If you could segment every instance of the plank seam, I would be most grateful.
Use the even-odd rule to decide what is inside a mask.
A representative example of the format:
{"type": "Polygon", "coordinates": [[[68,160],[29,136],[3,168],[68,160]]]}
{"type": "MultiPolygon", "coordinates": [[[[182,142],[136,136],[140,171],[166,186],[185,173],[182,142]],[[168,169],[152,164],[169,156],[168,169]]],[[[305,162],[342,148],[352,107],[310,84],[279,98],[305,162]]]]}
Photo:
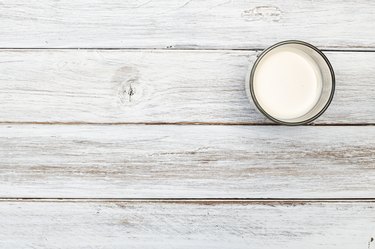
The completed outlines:
{"type": "MultiPolygon", "coordinates": [[[[236,48],[231,49],[225,48],[140,48],[125,48],[103,47],[50,47],[46,48],[40,47],[0,47],[0,51],[3,50],[43,50],[41,51],[48,50],[107,50],[140,51],[138,50],[145,51],[192,51],[190,52],[199,51],[203,51],[201,52],[208,51],[206,52],[213,51],[229,52],[233,51],[254,52],[262,51],[268,47],[260,48],[246,48],[244,49],[240,48],[236,49],[236,48]]],[[[375,49],[371,48],[365,49],[367,48],[360,49],[352,48],[344,49],[324,48],[319,49],[324,52],[348,52],[348,53],[352,52],[356,53],[361,52],[375,52],[375,49]]]]}
{"type": "MultiPolygon", "coordinates": [[[[280,126],[279,124],[273,123],[263,123],[241,122],[22,122],[4,121],[0,123],[0,125],[95,125],[110,126],[133,125],[142,125],[157,126],[164,125],[168,126],[181,125],[181,126],[185,125],[210,126],[210,125],[217,126],[280,126]]],[[[374,126],[375,123],[312,123],[310,124],[299,125],[301,126],[374,126]]]]}
{"type": "Polygon", "coordinates": [[[375,198],[60,198],[16,197],[0,197],[0,202],[135,202],[178,203],[239,203],[237,202],[246,203],[258,203],[262,204],[283,203],[292,203],[296,204],[301,203],[329,203],[346,202],[350,203],[367,202],[375,202],[375,198]]]}

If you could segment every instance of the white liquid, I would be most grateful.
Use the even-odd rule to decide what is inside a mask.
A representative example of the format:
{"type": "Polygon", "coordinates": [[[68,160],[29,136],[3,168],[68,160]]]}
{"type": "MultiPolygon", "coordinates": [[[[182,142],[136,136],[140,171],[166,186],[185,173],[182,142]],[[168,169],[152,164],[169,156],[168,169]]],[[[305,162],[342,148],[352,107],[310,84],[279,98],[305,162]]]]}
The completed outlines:
{"type": "Polygon", "coordinates": [[[316,104],[321,94],[322,88],[322,80],[321,73],[318,66],[314,60],[302,51],[294,48],[278,48],[266,54],[259,63],[255,72],[253,83],[254,93],[259,104],[265,111],[276,119],[285,120],[297,118],[302,116],[310,111],[316,104]]]}

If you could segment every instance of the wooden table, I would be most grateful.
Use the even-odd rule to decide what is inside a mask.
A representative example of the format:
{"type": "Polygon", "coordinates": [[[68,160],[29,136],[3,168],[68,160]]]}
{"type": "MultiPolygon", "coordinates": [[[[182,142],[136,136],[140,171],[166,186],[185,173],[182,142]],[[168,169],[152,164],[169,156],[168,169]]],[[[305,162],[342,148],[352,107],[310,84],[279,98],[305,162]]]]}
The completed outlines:
{"type": "Polygon", "coordinates": [[[42,0],[36,1],[2,0],[0,7],[0,248],[257,248],[327,249],[336,248],[375,248],[375,188],[375,2],[368,0],[329,1],[191,0],[125,0],[92,1],[42,0]],[[324,51],[335,69],[338,87],[329,110],[311,125],[291,127],[273,125],[260,114],[245,95],[245,75],[260,51],[276,42],[288,39],[299,39],[312,43],[324,51]]]}

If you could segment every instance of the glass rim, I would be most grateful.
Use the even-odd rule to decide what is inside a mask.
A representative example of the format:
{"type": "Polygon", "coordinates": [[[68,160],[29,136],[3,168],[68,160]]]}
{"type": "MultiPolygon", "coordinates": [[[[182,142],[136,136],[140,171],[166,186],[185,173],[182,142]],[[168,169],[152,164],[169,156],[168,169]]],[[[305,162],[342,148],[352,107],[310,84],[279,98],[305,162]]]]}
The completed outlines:
{"type": "Polygon", "coordinates": [[[330,62],[323,52],[316,47],[306,42],[298,40],[285,40],[287,41],[282,41],[275,44],[267,48],[261,52],[255,61],[253,65],[250,73],[249,78],[246,82],[247,85],[249,85],[251,98],[258,109],[261,113],[274,122],[279,124],[293,126],[298,125],[307,124],[313,121],[322,115],[327,109],[331,103],[333,99],[336,84],[334,71],[332,66],[330,62]],[[305,120],[300,121],[296,122],[290,122],[281,120],[274,117],[269,114],[262,108],[257,99],[254,92],[253,81],[255,72],[259,63],[264,57],[267,54],[271,51],[276,48],[285,45],[289,44],[295,44],[304,46],[308,47],[312,49],[316,52],[323,58],[329,69],[331,77],[332,82],[332,86],[329,98],[328,99],[321,110],[316,114],[312,117],[305,120]]]}

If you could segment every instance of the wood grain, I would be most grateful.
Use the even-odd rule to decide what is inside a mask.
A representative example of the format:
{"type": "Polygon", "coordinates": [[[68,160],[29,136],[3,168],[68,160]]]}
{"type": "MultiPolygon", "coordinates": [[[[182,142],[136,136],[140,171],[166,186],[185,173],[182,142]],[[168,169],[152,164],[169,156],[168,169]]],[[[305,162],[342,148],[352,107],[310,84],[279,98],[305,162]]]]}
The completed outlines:
{"type": "Polygon", "coordinates": [[[375,28],[375,2],[367,0],[323,1],[238,0],[234,1],[150,0],[96,0],[90,1],[42,0],[38,1],[2,0],[0,7],[0,248],[253,248],[328,249],[375,248],[375,125],[375,28]],[[302,39],[326,50],[335,70],[337,83],[334,101],[326,113],[314,123],[319,126],[286,127],[270,125],[247,99],[244,85],[246,73],[261,50],[276,42],[287,39],[302,39]]]}
{"type": "Polygon", "coordinates": [[[281,40],[290,39],[302,39],[324,48],[344,49],[349,48],[375,48],[374,12],[375,6],[374,1],[366,0],[334,1],[299,1],[295,0],[287,1],[274,0],[265,2],[260,0],[244,1],[218,0],[195,1],[187,0],[147,0],[125,1],[121,0],[65,1],[44,0],[27,2],[20,0],[2,0],[0,6],[0,32],[2,36],[0,47],[5,48],[51,48],[55,47],[74,48],[78,47],[99,48],[223,48],[235,49],[263,48],[281,40]]]}
{"type": "MultiPolygon", "coordinates": [[[[256,58],[256,52],[240,51],[174,51],[144,50],[140,51],[108,50],[1,50],[0,55],[0,122],[47,122],[120,123],[177,123],[181,122],[226,123],[267,123],[265,117],[259,113],[247,98],[245,91],[245,77],[249,68],[256,58]]],[[[326,52],[335,70],[337,81],[336,93],[332,104],[325,114],[315,122],[319,124],[375,124],[375,93],[374,89],[375,75],[375,53],[351,52],[326,52]]]]}
{"type": "Polygon", "coordinates": [[[49,202],[0,202],[0,246],[5,249],[12,248],[67,248],[71,249],[80,248],[200,248],[254,248],[277,249],[281,248],[298,249],[302,248],[319,249],[333,249],[372,248],[371,237],[374,237],[374,228],[375,220],[374,203],[311,203],[307,204],[279,203],[278,205],[253,203],[218,203],[204,202],[200,203],[192,202],[188,203],[138,202],[73,203],[65,202],[59,203],[49,202]]]}
{"type": "Polygon", "coordinates": [[[375,188],[375,126],[309,126],[295,127],[269,126],[161,125],[0,125],[0,197],[119,198],[308,198],[374,198],[375,188]]]}

